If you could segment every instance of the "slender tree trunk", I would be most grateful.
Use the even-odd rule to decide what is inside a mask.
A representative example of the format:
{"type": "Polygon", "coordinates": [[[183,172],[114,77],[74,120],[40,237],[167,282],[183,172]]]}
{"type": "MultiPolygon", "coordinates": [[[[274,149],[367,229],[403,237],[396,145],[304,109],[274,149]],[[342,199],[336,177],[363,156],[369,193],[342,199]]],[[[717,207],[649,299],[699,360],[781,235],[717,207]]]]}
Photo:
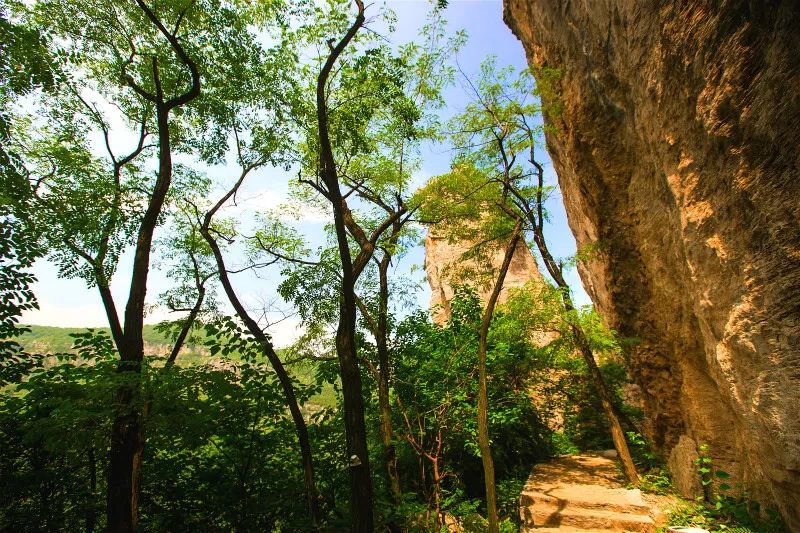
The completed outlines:
{"type": "Polygon", "coordinates": [[[174,364],[193,326],[195,321],[201,310],[205,295],[205,287],[201,285],[198,289],[198,295],[195,304],[192,308],[177,337],[170,354],[166,360],[164,368],[169,368],[174,364]]]}
{"type": "Polygon", "coordinates": [[[376,334],[376,340],[379,362],[378,396],[381,421],[380,430],[384,453],[384,461],[392,502],[398,506],[402,500],[402,494],[397,467],[397,460],[395,447],[393,441],[393,432],[391,416],[390,393],[390,374],[388,340],[388,300],[389,296],[388,281],[388,269],[391,257],[388,253],[384,253],[379,264],[379,299],[378,330],[376,334]]]}
{"type": "Polygon", "coordinates": [[[124,316],[123,345],[118,347],[121,358],[118,368],[123,380],[115,395],[117,414],[112,425],[111,448],[109,460],[108,504],[108,527],[110,531],[131,532],[136,530],[138,519],[139,476],[144,446],[144,435],[141,415],[135,403],[140,389],[139,377],[143,355],[143,329],[144,311],[153,235],[171,183],[172,167],[169,125],[169,108],[158,102],[156,111],[159,137],[159,164],[158,175],[149,204],[144,214],[139,231],[135,250],[129,294],[124,316]]]}
{"type": "Polygon", "coordinates": [[[584,333],[580,327],[573,325],[572,331],[584,360],[587,365],[592,380],[598,393],[605,416],[609,424],[613,442],[618,454],[628,481],[634,485],[638,485],[638,474],[627,444],[621,424],[609,390],[606,383],[594,358],[593,353],[584,333]]]}
{"type": "Polygon", "coordinates": [[[222,198],[206,216],[200,231],[214,255],[221,284],[232,306],[250,333],[260,344],[265,355],[276,373],[284,394],[284,398],[294,423],[301,455],[307,504],[312,522],[315,528],[321,527],[321,516],[319,508],[319,496],[315,482],[312,451],[306,423],[298,403],[293,384],[289,375],[273,347],[269,339],[250,315],[239,299],[230,280],[221,250],[216,241],[210,233],[210,226],[213,215],[234,192],[244,178],[244,172],[238,183],[226,196],[222,198]]]}
{"type": "Polygon", "coordinates": [[[441,504],[441,477],[439,467],[439,457],[437,456],[431,458],[433,481],[433,492],[434,506],[436,517],[436,527],[440,529],[444,522],[441,504]]]}
{"type": "MultiPolygon", "coordinates": [[[[584,331],[579,324],[573,321],[569,326],[580,352],[589,370],[589,374],[600,399],[604,414],[609,424],[612,438],[626,477],[631,484],[638,485],[639,477],[628,446],[611,394],[595,360],[593,352],[584,331]]],[[[550,253],[545,240],[541,226],[535,224],[534,239],[549,273],[561,291],[561,298],[563,307],[567,315],[574,314],[576,310],[571,298],[569,286],[563,276],[560,267],[550,253]]]]}
{"type": "Polygon", "coordinates": [[[363,0],[355,0],[358,10],[357,16],[344,36],[336,45],[331,47],[331,51],[318,76],[316,91],[316,106],[320,147],[320,172],[327,190],[326,196],[332,207],[336,234],[342,268],[342,279],[340,301],[340,313],[336,336],[336,347],[340,370],[344,403],[344,420],[351,489],[351,530],[355,533],[372,533],[374,529],[372,494],[361,378],[359,370],[355,343],[357,308],[355,293],[355,283],[358,275],[354,270],[344,217],[347,206],[341,193],[335,160],[328,129],[327,87],[328,79],[336,61],[365,22],[363,0]]]}
{"type": "Polygon", "coordinates": [[[491,454],[488,423],[487,361],[488,341],[488,335],[495,307],[521,233],[522,220],[518,219],[516,223],[501,266],[491,294],[485,308],[479,332],[478,347],[479,390],[478,397],[478,439],[484,473],[488,527],[489,533],[499,533],[499,526],[497,512],[497,507],[494,464],[491,454]]]}

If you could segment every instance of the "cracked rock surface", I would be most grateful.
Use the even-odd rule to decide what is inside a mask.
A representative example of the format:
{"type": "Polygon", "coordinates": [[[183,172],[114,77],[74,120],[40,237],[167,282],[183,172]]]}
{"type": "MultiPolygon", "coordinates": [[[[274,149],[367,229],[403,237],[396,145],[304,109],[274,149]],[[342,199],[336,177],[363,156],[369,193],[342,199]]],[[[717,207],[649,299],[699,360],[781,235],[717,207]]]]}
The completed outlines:
{"type": "Polygon", "coordinates": [[[667,458],[682,436],[708,446],[715,465],[747,487],[750,497],[780,510],[792,530],[800,530],[800,54],[800,3],[795,1],[745,2],[603,0],[505,0],[505,20],[524,45],[531,66],[558,68],[559,75],[546,94],[545,104],[559,104],[563,111],[545,117],[554,130],[547,133],[548,148],[558,175],[570,225],[580,246],[597,242],[604,252],[579,268],[586,288],[611,327],[638,341],[630,353],[632,372],[642,390],[649,435],[667,458]]]}

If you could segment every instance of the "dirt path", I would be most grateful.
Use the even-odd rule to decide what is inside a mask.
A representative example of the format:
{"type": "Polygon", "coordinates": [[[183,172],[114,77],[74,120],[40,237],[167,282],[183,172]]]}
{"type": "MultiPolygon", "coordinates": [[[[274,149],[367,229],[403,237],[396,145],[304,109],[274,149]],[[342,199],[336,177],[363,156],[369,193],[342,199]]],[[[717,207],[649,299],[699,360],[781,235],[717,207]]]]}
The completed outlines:
{"type": "Polygon", "coordinates": [[[625,489],[614,459],[598,455],[584,454],[560,457],[548,463],[536,466],[521,493],[520,510],[522,521],[522,533],[531,533],[543,531],[572,532],[655,532],[660,513],[657,505],[638,490],[625,489]]]}

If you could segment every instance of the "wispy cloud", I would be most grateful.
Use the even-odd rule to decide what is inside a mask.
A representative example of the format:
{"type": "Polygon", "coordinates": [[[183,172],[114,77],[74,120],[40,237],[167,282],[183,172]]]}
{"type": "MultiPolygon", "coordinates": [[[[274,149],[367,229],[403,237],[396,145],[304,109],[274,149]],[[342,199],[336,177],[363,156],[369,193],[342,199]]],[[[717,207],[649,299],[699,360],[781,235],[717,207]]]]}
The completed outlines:
{"type": "Polygon", "coordinates": [[[330,221],[331,215],[328,211],[313,205],[300,205],[284,194],[268,189],[261,189],[237,194],[236,203],[227,205],[223,210],[227,215],[250,214],[255,214],[271,212],[277,215],[279,219],[288,222],[298,222],[322,224],[330,221]]]}

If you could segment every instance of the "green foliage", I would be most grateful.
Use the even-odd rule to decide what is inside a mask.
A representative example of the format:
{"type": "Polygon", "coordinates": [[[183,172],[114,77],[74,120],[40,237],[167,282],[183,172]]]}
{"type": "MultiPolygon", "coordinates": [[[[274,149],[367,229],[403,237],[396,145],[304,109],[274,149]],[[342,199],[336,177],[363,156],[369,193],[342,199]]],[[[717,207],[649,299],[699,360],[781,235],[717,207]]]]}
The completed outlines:
{"type": "MultiPolygon", "coordinates": [[[[641,420],[642,412],[627,406],[623,400],[623,388],[629,381],[616,334],[604,326],[598,314],[589,308],[568,313],[563,310],[560,291],[546,283],[536,282],[512,293],[502,310],[509,318],[502,322],[509,336],[524,334],[534,338],[544,332],[553,332],[553,336],[541,351],[533,377],[538,397],[547,399],[538,406],[545,418],[552,418],[554,413],[559,413],[563,420],[562,430],[552,434],[551,439],[559,454],[575,453],[579,450],[602,450],[614,447],[596,390],[589,376],[585,361],[575,351],[575,341],[569,324],[576,322],[581,326],[592,349],[600,361],[600,370],[618,408],[631,421],[641,420]]],[[[640,437],[641,445],[632,447],[638,463],[646,469],[656,465],[657,461],[640,437]]]]}
{"type": "Polygon", "coordinates": [[[551,440],[554,456],[563,455],[571,455],[580,453],[581,450],[574,444],[564,432],[558,431],[554,431],[551,435],[551,440]]]}
{"type": "Polygon", "coordinates": [[[54,89],[58,75],[54,59],[47,47],[47,41],[38,28],[20,19],[18,12],[24,9],[15,1],[1,0],[0,5],[0,93],[0,213],[4,217],[9,206],[14,205],[17,210],[26,206],[29,199],[25,193],[25,180],[22,174],[23,168],[19,154],[10,145],[13,102],[18,98],[25,97],[38,90],[50,91],[54,89]]]}
{"type": "MultiPolygon", "coordinates": [[[[395,390],[400,411],[395,430],[409,443],[413,440],[416,445],[406,448],[406,468],[414,470],[412,458],[423,449],[429,454],[437,457],[442,475],[442,493],[443,509],[457,516],[469,516],[463,507],[464,503],[483,494],[482,475],[477,439],[476,417],[477,371],[477,331],[481,314],[480,304],[474,291],[461,287],[451,303],[452,316],[445,326],[433,325],[425,314],[414,314],[398,325],[397,350],[394,355],[395,390]]],[[[518,335],[507,335],[503,322],[512,318],[499,315],[493,325],[487,362],[489,371],[489,424],[498,481],[504,486],[505,510],[513,518],[511,499],[515,484],[527,474],[530,465],[548,456],[550,451],[548,432],[529,396],[529,378],[537,357],[537,350],[518,335]]],[[[418,491],[427,492],[431,487],[422,487],[410,476],[409,483],[415,484],[418,491]]]]}
{"type": "Polygon", "coordinates": [[[519,508],[520,495],[527,480],[527,475],[523,474],[516,477],[500,480],[497,485],[498,512],[501,516],[508,517],[509,526],[513,524],[515,528],[509,528],[501,529],[501,531],[518,531],[520,523],[519,508]]]}
{"type": "Polygon", "coordinates": [[[19,326],[20,315],[25,311],[36,309],[38,305],[30,285],[36,280],[28,270],[39,253],[30,234],[25,231],[24,227],[5,213],[2,205],[0,205],[0,386],[15,382],[26,372],[39,363],[38,358],[25,352],[20,343],[20,338],[30,331],[29,328],[19,326]]]}
{"type": "Polygon", "coordinates": [[[699,457],[694,461],[707,498],[700,498],[695,502],[685,502],[670,511],[669,525],[691,525],[717,531],[725,531],[749,533],[780,533],[789,531],[779,514],[771,509],[762,510],[758,503],[750,499],[745,486],[732,487],[727,481],[731,478],[730,474],[714,467],[707,444],[703,443],[699,446],[699,457]]]}
{"type": "MultiPolygon", "coordinates": [[[[144,370],[142,401],[149,404],[147,423],[148,445],[143,463],[142,530],[151,531],[232,530],[299,530],[306,524],[302,477],[293,425],[287,415],[280,387],[269,367],[254,359],[243,362],[217,360],[211,364],[172,368],[168,373],[148,365],[144,370]]],[[[47,366],[32,373],[19,385],[2,391],[0,398],[0,437],[5,445],[0,450],[0,463],[4,472],[0,510],[0,529],[22,531],[83,529],[90,518],[102,528],[102,497],[113,407],[107,400],[123,378],[114,369],[114,347],[106,333],[92,330],[75,335],[74,354],[58,354],[47,366]]],[[[220,326],[220,345],[233,346],[241,353],[253,353],[244,339],[230,337],[235,331],[220,326]]],[[[298,383],[294,383],[302,403],[318,392],[317,386],[298,383]]],[[[330,431],[330,422],[318,416],[319,432],[330,431]]]]}
{"type": "MultiPolygon", "coordinates": [[[[68,352],[72,348],[74,340],[73,335],[85,331],[80,328],[67,328],[48,326],[31,325],[33,326],[26,326],[27,332],[20,335],[18,342],[26,351],[35,353],[50,354],[68,352]]],[[[162,353],[168,350],[171,345],[169,335],[163,331],[158,325],[145,325],[143,329],[143,339],[149,353],[162,353]]],[[[205,352],[202,347],[204,343],[202,337],[197,337],[187,347],[186,357],[192,360],[198,360],[205,352]]],[[[109,334],[109,327],[93,329],[109,334]]]]}
{"type": "Polygon", "coordinates": [[[713,531],[728,531],[732,533],[788,533],[788,529],[783,522],[780,516],[774,510],[767,510],[765,518],[761,518],[759,505],[755,502],[749,501],[745,498],[738,498],[726,496],[716,496],[714,503],[700,502],[685,502],[669,510],[669,526],[686,526],[699,527],[713,531]]]}
{"type": "MultiPolygon", "coordinates": [[[[708,445],[704,443],[699,445],[698,453],[698,457],[694,462],[700,477],[701,483],[707,496],[709,495],[712,488],[711,485],[714,480],[714,476],[712,460],[708,453],[708,445]]],[[[722,473],[726,476],[727,476],[727,473],[722,473]]]]}
{"type": "MultiPolygon", "coordinates": [[[[142,330],[147,355],[141,373],[117,372],[118,354],[107,327],[82,331],[19,325],[20,313],[36,308],[29,268],[42,253],[58,266],[60,275],[108,289],[123,255],[136,241],[159,167],[154,105],[144,93],[163,92],[166,99],[178,97],[190,87],[190,66],[136,2],[109,0],[0,0],[0,470],[0,531],[99,530],[106,528],[104,511],[115,391],[136,390],[130,408],[140,414],[147,442],[142,460],[139,528],[143,531],[301,531],[310,529],[295,425],[288,414],[283,392],[258,343],[238,320],[224,316],[217,295],[216,262],[199,228],[213,191],[231,182],[225,171],[235,159],[243,178],[259,168],[292,169],[290,206],[249,218],[234,214],[216,218],[210,228],[224,252],[251,270],[276,266],[278,294],[295,307],[305,329],[299,341],[281,352],[308,426],[325,530],[348,529],[350,493],[341,387],[333,340],[342,292],[340,251],[328,242],[315,250],[285,216],[328,205],[320,185],[315,79],[335,40],[352,22],[351,0],[320,2],[185,0],[147,1],[201,71],[201,95],[168,115],[173,174],[151,252],[171,283],[159,300],[183,317],[142,330]],[[165,368],[160,352],[167,352],[197,305],[198,314],[177,365],[165,368]]],[[[555,97],[560,71],[519,72],[484,61],[468,107],[445,125],[439,115],[456,72],[451,62],[465,42],[464,33],[447,34],[440,0],[416,41],[396,47],[372,31],[360,31],[335,66],[326,89],[330,134],[340,182],[349,202],[351,250],[358,252],[353,226],[370,235],[393,210],[408,208],[415,218],[440,224],[450,241],[467,237],[480,243],[466,254],[461,280],[483,282],[496,274],[486,266],[528,207],[545,202],[555,188],[536,179],[535,151],[542,148],[541,111],[557,119],[562,107],[555,97]],[[422,167],[422,143],[451,140],[455,155],[452,168],[416,194],[414,176],[422,167]]],[[[438,326],[416,308],[412,282],[391,278],[387,320],[392,419],[404,500],[394,506],[381,468],[372,468],[378,524],[401,523],[411,532],[440,528],[445,513],[468,531],[485,531],[483,479],[476,429],[477,345],[482,306],[474,290],[458,286],[448,322],[438,326]]],[[[564,292],[542,281],[520,289],[494,313],[488,340],[489,431],[496,469],[501,531],[518,530],[518,496],[531,465],[557,454],[611,447],[607,429],[583,360],[575,356],[574,325],[586,334],[620,410],[634,422],[640,414],[623,405],[621,390],[628,378],[618,339],[591,309],[563,311],[564,292]],[[553,333],[546,342],[533,342],[541,332],[553,333]],[[563,414],[563,427],[549,427],[563,414]]],[[[383,463],[374,369],[380,363],[367,315],[379,310],[377,269],[371,261],[356,284],[363,312],[356,340],[362,367],[371,463],[383,463]]],[[[692,512],[721,527],[748,523],[754,507],[744,499],[719,496],[692,512]]],[[[369,245],[394,265],[420,240],[419,227],[392,228],[369,245]]],[[[633,451],[650,490],[666,491],[669,479],[639,434],[630,433],[633,451]]],[[[701,456],[704,485],[724,476],[701,456]]],[[[598,244],[580,251],[575,260],[588,261],[603,249],[598,244]]],[[[393,25],[393,14],[386,10],[368,18],[393,25]]],[[[529,217],[522,232],[528,239],[535,228],[529,217]]]]}

